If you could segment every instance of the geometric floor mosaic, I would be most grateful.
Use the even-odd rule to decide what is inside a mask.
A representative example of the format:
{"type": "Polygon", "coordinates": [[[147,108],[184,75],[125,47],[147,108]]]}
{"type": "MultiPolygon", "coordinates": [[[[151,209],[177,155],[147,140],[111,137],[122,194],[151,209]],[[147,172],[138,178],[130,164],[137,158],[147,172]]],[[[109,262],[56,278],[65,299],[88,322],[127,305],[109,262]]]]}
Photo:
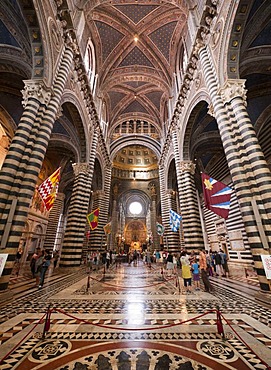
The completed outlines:
{"type": "MultiPolygon", "coordinates": [[[[33,288],[28,291],[22,291],[18,298],[1,306],[0,321],[0,357],[6,357],[0,365],[1,370],[8,369],[27,370],[33,369],[54,370],[192,370],[267,369],[271,364],[271,305],[258,302],[254,297],[255,287],[251,291],[251,295],[238,290],[238,286],[233,289],[215,280],[212,293],[196,292],[185,295],[183,287],[177,286],[175,277],[168,279],[161,275],[161,268],[154,269],[150,272],[142,263],[135,267],[125,265],[120,268],[109,270],[106,274],[94,272],[89,276],[82,270],[66,276],[54,276],[50,283],[47,281],[44,289],[39,291],[33,288]],[[212,312],[218,306],[229,325],[224,322],[225,339],[217,332],[216,312],[212,312]],[[48,307],[57,309],[51,313],[50,330],[44,334],[44,321],[38,325],[38,321],[46,312],[48,307]]],[[[18,277],[18,285],[22,283],[18,277]]]]}

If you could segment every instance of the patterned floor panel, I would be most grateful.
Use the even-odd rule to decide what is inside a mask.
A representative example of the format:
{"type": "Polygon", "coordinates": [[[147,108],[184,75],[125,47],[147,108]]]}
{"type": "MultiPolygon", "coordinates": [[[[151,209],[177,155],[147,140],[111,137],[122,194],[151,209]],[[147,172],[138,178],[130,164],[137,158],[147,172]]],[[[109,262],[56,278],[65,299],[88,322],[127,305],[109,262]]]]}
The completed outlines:
{"type": "Polygon", "coordinates": [[[0,359],[14,349],[0,364],[0,369],[28,370],[32,369],[53,370],[181,370],[267,369],[271,364],[271,306],[259,304],[253,295],[238,289],[229,289],[216,280],[212,293],[196,292],[187,295],[176,283],[176,278],[165,277],[159,269],[149,271],[144,266],[134,267],[123,266],[119,269],[105,272],[91,273],[89,277],[84,270],[65,276],[56,277],[42,290],[30,289],[24,296],[9,303],[1,305],[0,322],[0,359]],[[216,313],[211,311],[219,307],[227,322],[223,321],[226,339],[217,333],[217,324],[216,313]],[[51,313],[50,330],[43,336],[44,320],[38,326],[39,319],[47,312],[48,307],[57,309],[51,313]]]}

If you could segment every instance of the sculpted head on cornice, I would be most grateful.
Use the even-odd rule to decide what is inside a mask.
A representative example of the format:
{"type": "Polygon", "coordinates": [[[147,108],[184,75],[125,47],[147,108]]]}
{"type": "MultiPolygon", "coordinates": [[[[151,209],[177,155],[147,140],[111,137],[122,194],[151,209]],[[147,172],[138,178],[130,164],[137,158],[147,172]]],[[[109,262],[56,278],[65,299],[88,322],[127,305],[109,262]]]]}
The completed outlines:
{"type": "Polygon", "coordinates": [[[65,42],[66,46],[70,47],[72,50],[74,55],[79,55],[79,48],[75,37],[71,31],[67,31],[66,33],[65,31],[65,42]]]}
{"type": "Polygon", "coordinates": [[[192,68],[196,69],[197,68],[198,56],[197,58],[196,54],[193,54],[191,57],[190,61],[189,65],[190,64],[192,68]]]}
{"type": "Polygon", "coordinates": [[[176,111],[180,114],[182,111],[183,104],[182,106],[179,101],[179,99],[176,105],[176,111]]]}
{"type": "Polygon", "coordinates": [[[184,98],[181,94],[178,99],[178,102],[182,108],[184,106],[185,98],[185,96],[184,98]]]}

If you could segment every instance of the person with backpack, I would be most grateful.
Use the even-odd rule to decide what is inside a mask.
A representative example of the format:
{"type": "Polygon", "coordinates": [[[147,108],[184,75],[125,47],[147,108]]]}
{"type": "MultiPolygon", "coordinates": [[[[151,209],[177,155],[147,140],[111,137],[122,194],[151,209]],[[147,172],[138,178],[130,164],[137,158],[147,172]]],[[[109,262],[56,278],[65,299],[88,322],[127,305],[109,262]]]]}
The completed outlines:
{"type": "Polygon", "coordinates": [[[42,264],[41,268],[40,275],[39,289],[41,289],[43,286],[46,272],[48,269],[50,265],[51,261],[51,255],[49,250],[45,250],[42,264]]]}

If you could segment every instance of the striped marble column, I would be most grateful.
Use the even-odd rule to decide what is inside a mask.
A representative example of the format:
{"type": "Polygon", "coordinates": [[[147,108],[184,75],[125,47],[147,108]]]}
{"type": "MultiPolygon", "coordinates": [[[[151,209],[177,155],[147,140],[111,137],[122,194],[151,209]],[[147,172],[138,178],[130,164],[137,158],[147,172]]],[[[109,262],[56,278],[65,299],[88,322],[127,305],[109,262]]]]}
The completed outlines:
{"type": "Polygon", "coordinates": [[[182,230],[185,248],[189,250],[204,248],[204,243],[202,230],[200,216],[199,207],[194,179],[195,167],[194,163],[191,161],[180,161],[180,152],[178,143],[179,139],[175,128],[172,132],[172,139],[173,145],[177,179],[180,206],[182,217],[182,230]]]}
{"type": "Polygon", "coordinates": [[[118,218],[120,219],[118,212],[117,202],[119,193],[119,188],[117,183],[115,183],[112,190],[112,199],[113,197],[112,204],[112,218],[111,223],[112,231],[110,237],[110,249],[114,249],[114,246],[116,246],[116,242],[115,237],[117,233],[121,230],[121,225],[118,225],[118,218]]]}
{"type": "MultiPolygon", "coordinates": [[[[231,120],[237,128],[239,135],[239,149],[242,153],[242,162],[245,170],[246,180],[250,190],[237,196],[239,204],[243,212],[243,218],[255,266],[261,286],[263,290],[271,290],[271,283],[266,279],[261,257],[261,255],[270,254],[271,242],[271,220],[270,216],[271,206],[271,174],[259,143],[253,126],[248,115],[246,108],[246,93],[244,80],[228,80],[225,85],[220,91],[223,99],[231,114],[231,120]]],[[[242,188],[242,179],[239,178],[235,188],[242,188]]]]}
{"type": "Polygon", "coordinates": [[[98,190],[93,193],[93,209],[100,208],[98,227],[94,230],[90,232],[90,245],[92,250],[96,250],[101,248],[106,244],[109,249],[109,235],[105,234],[104,230],[104,226],[109,222],[109,217],[108,215],[109,211],[109,207],[111,184],[111,177],[112,167],[109,163],[105,168],[104,175],[104,179],[103,190],[98,190]]]}
{"type": "Polygon", "coordinates": [[[91,187],[90,176],[90,171],[89,164],[85,163],[79,163],[73,165],[74,172],[75,176],[72,193],[70,204],[68,212],[67,221],[61,256],[60,263],[60,267],[72,267],[81,265],[83,243],[85,231],[86,219],[88,212],[89,203],[91,187]]]}
{"type": "Polygon", "coordinates": [[[160,165],[159,168],[159,175],[160,191],[161,203],[162,223],[165,228],[164,237],[163,235],[164,248],[169,250],[175,253],[180,251],[180,238],[178,232],[173,232],[169,224],[169,213],[170,209],[177,210],[176,197],[175,193],[172,189],[168,190],[166,189],[166,185],[164,167],[160,165]]]}
{"type": "Polygon", "coordinates": [[[68,42],[66,48],[62,56],[56,75],[55,80],[51,88],[47,87],[42,80],[33,80],[25,81],[25,89],[23,93],[24,103],[24,112],[22,116],[0,173],[0,185],[1,189],[0,200],[0,229],[1,243],[0,247],[4,253],[8,253],[8,258],[4,270],[0,279],[0,290],[5,290],[8,285],[10,274],[12,269],[20,239],[28,214],[29,208],[37,180],[45,155],[55,119],[60,106],[60,102],[64,88],[71,66],[74,54],[72,45],[68,42]]]}
{"type": "Polygon", "coordinates": [[[156,193],[152,193],[151,196],[151,210],[150,208],[151,214],[150,213],[151,219],[151,229],[153,237],[153,250],[155,249],[159,250],[160,249],[159,240],[159,235],[157,234],[156,223],[156,211],[157,195],[156,193]]]}
{"type": "Polygon", "coordinates": [[[112,250],[114,249],[116,245],[115,236],[118,232],[118,214],[117,203],[117,199],[113,198],[112,205],[112,214],[111,227],[112,229],[110,237],[110,241],[109,245],[112,250]]]}
{"type": "Polygon", "coordinates": [[[264,204],[268,205],[269,201],[263,202],[254,191],[255,187],[255,176],[260,183],[263,174],[263,181],[261,184],[261,188],[266,194],[271,192],[266,188],[267,170],[264,164],[263,173],[261,176],[261,164],[263,160],[263,156],[260,152],[259,146],[254,146],[257,139],[255,135],[251,135],[252,143],[249,145],[249,137],[247,133],[254,131],[250,123],[246,134],[246,125],[248,122],[248,116],[244,112],[244,106],[243,101],[240,107],[240,94],[233,101],[232,105],[228,105],[228,101],[224,102],[226,92],[222,88],[219,92],[217,81],[208,51],[206,47],[201,47],[198,53],[200,58],[204,77],[212,100],[214,115],[216,119],[235,190],[244,223],[260,284],[262,290],[267,291],[271,290],[270,283],[266,278],[261,259],[261,254],[269,254],[268,243],[269,234],[265,230],[265,226],[266,220],[260,216],[265,213],[264,204]],[[251,158],[253,163],[253,171],[251,166],[250,159],[254,154],[255,151],[255,158],[251,158]],[[250,177],[251,171],[256,173],[250,177]]]}
{"type": "Polygon", "coordinates": [[[92,194],[93,200],[93,210],[100,208],[98,227],[90,232],[90,246],[91,250],[99,250],[103,248],[104,248],[105,244],[107,244],[107,236],[104,232],[103,228],[106,224],[108,219],[108,213],[105,213],[104,209],[107,207],[106,202],[108,203],[108,198],[107,200],[106,194],[104,190],[97,190],[92,194]]]}
{"type": "Polygon", "coordinates": [[[64,206],[65,194],[63,193],[58,193],[55,201],[48,218],[48,223],[43,247],[45,248],[43,249],[53,250],[55,245],[56,239],[56,235],[57,233],[60,216],[63,212],[64,206]]]}
{"type": "Polygon", "coordinates": [[[194,178],[195,168],[195,164],[191,161],[183,161],[179,163],[179,166],[176,165],[178,186],[179,190],[179,195],[182,218],[182,223],[184,239],[185,248],[188,250],[199,249],[204,248],[203,232],[202,231],[197,195],[194,178]]]}

